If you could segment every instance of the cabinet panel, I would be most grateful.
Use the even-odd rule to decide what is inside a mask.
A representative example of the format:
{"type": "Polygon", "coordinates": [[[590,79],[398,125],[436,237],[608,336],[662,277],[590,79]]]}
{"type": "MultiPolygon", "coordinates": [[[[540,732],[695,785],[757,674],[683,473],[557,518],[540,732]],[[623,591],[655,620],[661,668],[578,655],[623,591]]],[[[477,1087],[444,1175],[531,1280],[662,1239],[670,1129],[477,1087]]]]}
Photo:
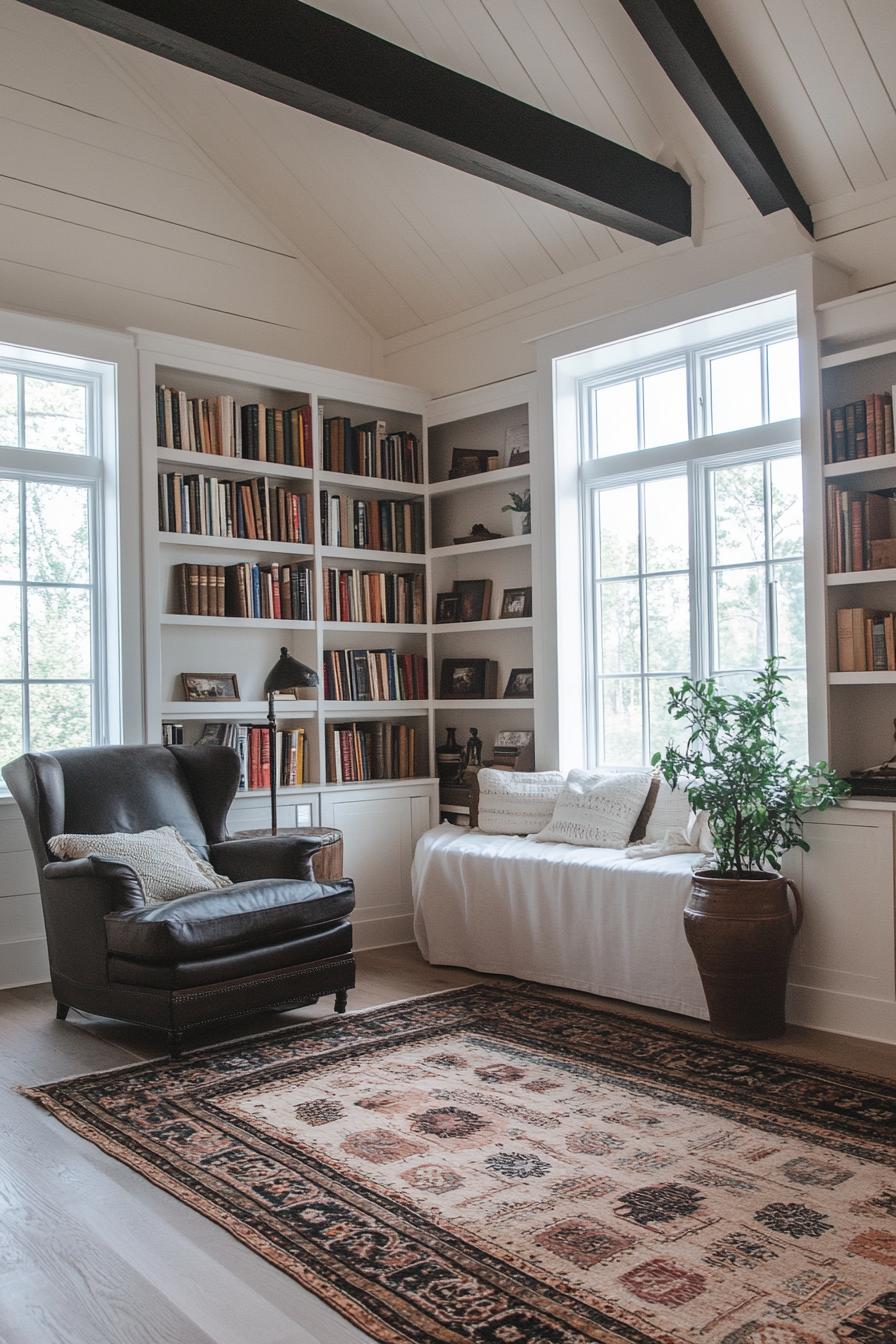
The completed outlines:
{"type": "Polygon", "coordinates": [[[344,834],[344,872],[356,882],[355,925],[377,923],[383,942],[406,939],[409,935],[409,923],[412,910],[410,874],[414,850],[418,836],[431,825],[431,793],[410,794],[353,792],[340,795],[323,795],[321,806],[323,824],[337,826],[344,834]]]}
{"type": "Polygon", "coordinates": [[[794,984],[867,997],[894,999],[894,894],[892,818],[889,813],[845,812],[807,821],[803,832],[811,850],[802,856],[802,891],[805,907],[805,922],[794,947],[790,978],[794,984]]]}
{"type": "MultiPolygon", "coordinates": [[[[262,803],[254,800],[246,802],[239,800],[233,805],[228,818],[228,825],[232,834],[251,829],[269,828],[271,821],[270,802],[262,803]]],[[[298,803],[277,803],[278,828],[290,828],[316,825],[314,818],[317,808],[317,800],[298,803]]]]}

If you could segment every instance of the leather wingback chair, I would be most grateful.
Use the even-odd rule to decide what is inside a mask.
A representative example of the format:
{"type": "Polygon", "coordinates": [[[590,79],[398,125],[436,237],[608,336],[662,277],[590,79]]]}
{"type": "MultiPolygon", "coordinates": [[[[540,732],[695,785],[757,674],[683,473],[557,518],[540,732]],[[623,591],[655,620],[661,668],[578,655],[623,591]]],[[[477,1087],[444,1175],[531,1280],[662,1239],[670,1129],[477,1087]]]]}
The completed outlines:
{"type": "Polygon", "coordinates": [[[339,831],[231,839],[226,830],[226,817],[239,780],[237,753],[223,746],[148,746],[89,748],[23,755],[3,768],[3,776],[23,815],[38,869],[57,1017],[64,1018],[70,1007],[166,1030],[172,1055],[178,1055],[185,1030],[263,1010],[283,1010],[315,1002],[320,995],[336,994],[335,1011],[345,1011],[348,990],[355,984],[351,926],[347,918],[354,906],[354,883],[332,873],[334,854],[342,852],[339,831]],[[47,842],[60,833],[138,832],[170,825],[234,885],[147,905],[137,875],[125,864],[99,856],[56,862],[47,842]],[[324,840],[330,840],[326,861],[320,862],[324,840]],[[319,860],[319,881],[312,865],[319,860]]]}

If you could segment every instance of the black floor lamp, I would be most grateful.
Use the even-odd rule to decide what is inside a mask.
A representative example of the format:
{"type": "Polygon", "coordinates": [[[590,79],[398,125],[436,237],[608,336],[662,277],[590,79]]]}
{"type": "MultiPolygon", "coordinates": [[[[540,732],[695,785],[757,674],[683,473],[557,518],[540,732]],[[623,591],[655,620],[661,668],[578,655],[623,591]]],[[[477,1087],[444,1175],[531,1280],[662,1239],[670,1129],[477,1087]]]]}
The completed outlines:
{"type": "Polygon", "coordinates": [[[276,757],[276,720],[274,708],[274,695],[279,692],[293,691],[299,688],[317,687],[319,683],[318,673],[292,657],[286,647],[281,647],[280,658],[268,674],[264,684],[264,691],[268,699],[268,731],[270,787],[272,821],[271,830],[273,835],[277,835],[277,780],[276,757]]]}

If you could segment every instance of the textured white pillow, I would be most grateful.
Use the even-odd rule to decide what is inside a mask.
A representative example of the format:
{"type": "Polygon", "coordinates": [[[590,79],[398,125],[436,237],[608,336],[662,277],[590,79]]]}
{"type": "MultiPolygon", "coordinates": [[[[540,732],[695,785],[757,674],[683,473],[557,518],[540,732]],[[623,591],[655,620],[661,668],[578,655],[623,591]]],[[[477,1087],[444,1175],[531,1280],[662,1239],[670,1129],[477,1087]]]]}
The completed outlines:
{"type": "Polygon", "coordinates": [[[48,849],[59,859],[78,859],[93,855],[124,863],[133,869],[141,881],[147,905],[158,904],[177,897],[232,885],[230,879],[218,874],[172,826],[137,833],[81,834],[63,834],[48,840],[48,849]]]}
{"type": "Polygon", "coordinates": [[[687,831],[692,809],[684,786],[673,790],[666,780],[661,778],[653,808],[645,829],[645,840],[649,843],[664,840],[668,831],[673,830],[687,831]]]}
{"type": "Polygon", "coordinates": [[[571,770],[555,806],[552,819],[544,829],[532,838],[538,841],[614,849],[625,849],[650,787],[651,771],[645,770],[613,774],[571,770]]]}
{"type": "Polygon", "coordinates": [[[545,826],[553,815],[555,804],[564,785],[564,775],[557,771],[533,772],[514,772],[483,768],[478,774],[478,828],[488,834],[515,835],[529,835],[545,826]]]}

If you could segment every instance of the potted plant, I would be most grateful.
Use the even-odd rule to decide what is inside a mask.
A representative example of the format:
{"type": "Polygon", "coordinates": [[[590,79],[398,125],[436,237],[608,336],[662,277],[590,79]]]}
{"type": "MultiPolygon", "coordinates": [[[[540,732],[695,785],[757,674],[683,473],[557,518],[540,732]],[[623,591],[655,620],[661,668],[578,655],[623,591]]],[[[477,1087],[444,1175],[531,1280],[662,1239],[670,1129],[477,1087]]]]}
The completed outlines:
{"type": "Polygon", "coordinates": [[[520,494],[510,491],[511,503],[502,506],[502,512],[511,512],[511,519],[512,531],[514,535],[525,535],[530,533],[531,527],[531,516],[530,491],[527,487],[524,493],[520,494]]]}
{"type": "Polygon", "coordinates": [[[687,721],[691,733],[683,749],[671,744],[651,761],[673,788],[681,782],[695,812],[705,812],[714,844],[713,863],[694,874],[690,899],[684,913],[685,932],[700,973],[714,1034],[733,1039],[768,1039],[783,1034],[787,970],[792,943],[802,921],[802,905],[797,887],[780,875],[782,857],[793,847],[809,851],[801,830],[805,811],[829,808],[850,789],[825,763],[804,766],[786,757],[779,744],[778,710],[787,703],[783,676],[775,659],[769,659],[754,680],[755,689],[743,695],[723,695],[714,681],[684,680],[679,688],[670,688],[668,707],[673,719],[687,721]],[[792,918],[787,896],[788,887],[793,895],[796,916],[792,918]]]}

